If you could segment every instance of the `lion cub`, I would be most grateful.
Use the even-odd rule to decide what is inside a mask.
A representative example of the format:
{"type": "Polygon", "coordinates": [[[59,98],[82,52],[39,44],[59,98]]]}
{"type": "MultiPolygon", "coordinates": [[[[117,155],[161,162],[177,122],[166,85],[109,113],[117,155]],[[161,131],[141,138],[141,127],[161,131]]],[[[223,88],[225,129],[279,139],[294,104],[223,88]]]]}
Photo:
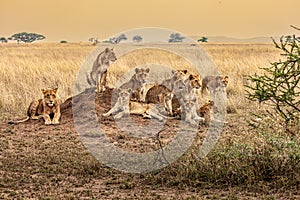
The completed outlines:
{"type": "Polygon", "coordinates": [[[182,107],[181,109],[182,113],[182,117],[184,120],[186,122],[194,126],[198,126],[200,122],[201,123],[205,121],[206,120],[202,117],[198,116],[197,109],[198,105],[196,97],[191,93],[184,95],[181,100],[182,107]]]}
{"type": "Polygon", "coordinates": [[[163,121],[166,117],[159,113],[159,112],[153,104],[143,103],[142,102],[130,101],[130,98],[132,90],[131,88],[124,89],[120,88],[119,91],[119,96],[115,104],[108,112],[103,114],[104,117],[107,117],[113,114],[116,114],[114,119],[121,119],[122,117],[129,116],[129,114],[133,114],[140,115],[147,118],[153,118],[151,117],[158,119],[159,121],[163,121]]]}
{"type": "Polygon", "coordinates": [[[214,94],[218,91],[220,90],[224,90],[225,86],[226,88],[228,84],[228,81],[229,77],[227,76],[207,76],[203,78],[202,83],[202,87],[201,92],[202,94],[207,91],[205,90],[207,89],[214,94]]]}
{"type": "Polygon", "coordinates": [[[209,101],[202,106],[197,110],[197,112],[200,117],[204,117],[205,121],[205,125],[209,125],[209,124],[211,120],[211,110],[213,109],[214,105],[214,101],[209,100],[209,101]]]}
{"type": "Polygon", "coordinates": [[[147,82],[149,78],[150,69],[149,68],[143,69],[145,68],[135,68],[135,73],[128,82],[125,83],[120,86],[120,88],[125,89],[131,88],[132,89],[131,94],[131,98],[137,100],[142,100],[141,94],[141,90],[143,87],[147,82]]]}
{"type": "Polygon", "coordinates": [[[54,88],[56,89],[43,89],[41,90],[43,94],[43,98],[38,100],[33,100],[30,104],[27,111],[27,118],[22,120],[16,121],[10,121],[9,124],[14,124],[24,122],[29,120],[30,119],[38,119],[42,117],[43,117],[45,121],[45,125],[55,124],[59,124],[59,120],[61,115],[60,110],[60,100],[58,94],[57,95],[58,88],[54,88]],[[53,115],[53,118],[51,119],[50,115],[53,115]]]}

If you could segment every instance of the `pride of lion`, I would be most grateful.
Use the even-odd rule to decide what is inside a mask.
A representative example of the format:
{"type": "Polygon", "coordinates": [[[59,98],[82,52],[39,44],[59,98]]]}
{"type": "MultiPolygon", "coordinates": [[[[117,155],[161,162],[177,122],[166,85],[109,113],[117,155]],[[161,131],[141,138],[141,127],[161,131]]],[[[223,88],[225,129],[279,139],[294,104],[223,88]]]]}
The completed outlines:
{"type": "MultiPolygon", "coordinates": [[[[103,117],[107,117],[115,114],[115,119],[119,119],[130,114],[134,114],[149,118],[155,118],[161,121],[165,119],[177,117],[194,126],[201,124],[209,125],[211,118],[211,112],[215,106],[213,101],[210,100],[202,105],[199,101],[206,92],[207,88],[213,96],[219,91],[224,91],[224,90],[228,83],[228,76],[207,76],[202,79],[199,75],[191,74],[186,69],[180,70],[172,70],[172,73],[170,77],[164,80],[159,84],[148,83],[148,80],[150,72],[150,68],[135,68],[135,72],[131,79],[117,88],[118,98],[114,106],[110,110],[103,114],[103,117]]],[[[104,84],[103,87],[107,87],[104,84]]]]}
{"type": "MultiPolygon", "coordinates": [[[[118,97],[116,103],[110,110],[103,114],[103,117],[107,117],[113,114],[116,120],[132,114],[141,115],[146,118],[155,118],[161,121],[167,119],[180,118],[190,125],[195,126],[202,124],[208,125],[211,120],[211,112],[215,106],[213,101],[209,101],[203,104],[200,103],[207,89],[212,96],[220,91],[224,91],[228,83],[228,76],[206,76],[201,80],[200,75],[190,74],[187,69],[179,70],[172,70],[171,76],[160,83],[150,84],[148,80],[150,72],[150,68],[135,68],[134,74],[131,79],[116,89],[118,97]]],[[[59,124],[59,120],[61,116],[60,111],[60,101],[57,92],[57,88],[53,89],[42,89],[43,97],[42,99],[32,101],[28,108],[27,117],[22,120],[8,122],[11,123],[19,123],[24,122],[30,119],[36,119],[43,118],[46,125],[55,124],[59,124]]],[[[117,59],[113,49],[107,48],[98,55],[93,65],[92,69],[87,75],[87,81],[91,86],[96,85],[96,92],[104,92],[106,89],[106,84],[107,70],[111,62],[115,62],[117,59]]]]}

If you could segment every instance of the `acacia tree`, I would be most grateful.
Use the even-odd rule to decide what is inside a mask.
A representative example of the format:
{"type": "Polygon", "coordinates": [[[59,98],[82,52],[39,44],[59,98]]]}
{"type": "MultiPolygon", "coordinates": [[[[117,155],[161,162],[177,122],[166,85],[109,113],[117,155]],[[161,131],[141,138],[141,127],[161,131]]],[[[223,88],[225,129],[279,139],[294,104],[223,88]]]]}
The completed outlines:
{"type": "MultiPolygon", "coordinates": [[[[273,109],[283,120],[287,131],[291,133],[289,127],[299,123],[300,111],[300,48],[299,44],[300,42],[300,38],[294,35],[290,36],[282,36],[279,43],[272,38],[275,47],[281,50],[284,60],[280,60],[276,62],[271,63],[271,66],[263,68],[264,74],[262,75],[257,75],[249,76],[248,80],[249,80],[254,84],[246,87],[250,88],[249,89],[247,95],[248,99],[262,103],[270,105],[273,109]]],[[[300,30],[297,27],[296,30],[300,30]]]]}
{"type": "Polygon", "coordinates": [[[0,41],[3,43],[7,43],[9,41],[4,37],[0,37],[0,41]]]}
{"type": "Polygon", "coordinates": [[[13,35],[8,39],[12,40],[16,40],[18,44],[19,43],[22,42],[27,43],[31,43],[37,40],[42,40],[46,38],[46,37],[40,34],[35,33],[31,33],[23,32],[22,33],[18,33],[13,35]]]}
{"type": "Polygon", "coordinates": [[[127,40],[127,36],[124,34],[119,35],[121,36],[111,38],[109,39],[109,43],[113,44],[117,44],[121,42],[123,40],[127,40]]]}
{"type": "Polygon", "coordinates": [[[91,39],[90,37],[88,41],[92,43],[92,45],[95,45],[99,43],[99,41],[97,37],[92,37],[91,39]]]}
{"type": "Polygon", "coordinates": [[[207,37],[203,37],[199,39],[198,38],[198,42],[204,42],[202,43],[208,42],[208,38],[207,37]]]}
{"type": "Polygon", "coordinates": [[[180,33],[173,33],[169,35],[171,36],[170,37],[168,41],[169,43],[176,42],[182,42],[185,37],[183,35],[182,37],[180,33]]]}
{"type": "Polygon", "coordinates": [[[133,41],[138,43],[142,41],[143,38],[139,35],[137,35],[133,37],[133,41]]]}

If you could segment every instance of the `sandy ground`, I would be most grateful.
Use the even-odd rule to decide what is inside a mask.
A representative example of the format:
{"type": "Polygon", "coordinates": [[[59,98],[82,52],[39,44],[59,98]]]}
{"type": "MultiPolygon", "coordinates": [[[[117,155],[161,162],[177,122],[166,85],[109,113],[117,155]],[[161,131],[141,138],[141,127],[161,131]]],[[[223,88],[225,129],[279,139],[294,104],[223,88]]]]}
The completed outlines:
{"type": "MultiPolygon", "coordinates": [[[[147,182],[147,174],[133,174],[119,171],[108,167],[97,161],[83,144],[83,138],[78,133],[74,125],[72,104],[72,97],[61,104],[62,117],[59,125],[45,126],[43,120],[31,120],[21,124],[10,125],[3,121],[0,126],[0,198],[9,199],[23,198],[28,199],[51,199],[55,198],[64,199],[121,199],[125,198],[136,199],[178,199],[189,198],[194,199],[215,198],[219,199],[236,198],[255,199],[256,194],[242,193],[235,189],[229,188],[220,190],[216,189],[184,188],[156,186],[147,182]]],[[[169,144],[175,137],[180,125],[180,119],[167,119],[159,133],[158,141],[155,126],[160,123],[156,120],[145,119],[140,116],[130,116],[135,126],[124,124],[135,135],[131,135],[124,131],[120,130],[120,124],[116,123],[113,117],[104,118],[100,115],[109,110],[115,98],[112,98],[112,89],[96,95],[93,101],[100,126],[108,140],[114,145],[127,151],[138,153],[151,152],[169,144]],[[146,124],[147,128],[143,128],[146,124]]],[[[77,99],[91,99],[94,95],[92,88],[73,98],[77,99]]],[[[198,142],[201,143],[206,133],[206,127],[200,127],[198,135],[198,142]]],[[[83,101],[76,105],[89,116],[90,110],[86,110],[83,101]]],[[[91,139],[97,140],[97,137],[91,139]]]]}

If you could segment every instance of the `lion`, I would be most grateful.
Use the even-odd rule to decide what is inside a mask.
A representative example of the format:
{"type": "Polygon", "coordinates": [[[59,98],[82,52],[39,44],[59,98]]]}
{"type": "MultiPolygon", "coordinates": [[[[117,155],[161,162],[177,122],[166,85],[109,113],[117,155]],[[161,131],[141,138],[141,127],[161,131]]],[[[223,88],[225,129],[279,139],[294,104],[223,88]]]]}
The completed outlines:
{"type": "Polygon", "coordinates": [[[99,54],[93,64],[93,66],[91,71],[88,75],[87,73],[87,81],[89,84],[89,85],[93,86],[97,84],[96,92],[102,92],[106,90],[105,85],[106,87],[106,84],[107,70],[111,62],[115,62],[117,59],[114,51],[112,47],[112,49],[107,48],[99,54]]]}
{"type": "Polygon", "coordinates": [[[163,121],[164,119],[168,119],[168,117],[163,115],[159,113],[158,109],[152,104],[134,101],[131,101],[130,98],[132,90],[131,88],[127,88],[125,89],[119,88],[119,95],[117,100],[114,106],[106,113],[102,114],[102,116],[107,117],[113,114],[115,114],[115,119],[120,119],[124,117],[131,115],[129,114],[141,115],[144,117],[149,118],[153,118],[151,117],[158,119],[159,121],[163,121]]]}
{"type": "Polygon", "coordinates": [[[198,126],[200,122],[201,123],[205,121],[206,120],[202,117],[198,116],[197,109],[198,105],[196,97],[192,94],[191,93],[189,94],[184,95],[180,101],[181,101],[181,116],[184,120],[186,122],[192,125],[193,126],[198,126]]]}
{"type": "Polygon", "coordinates": [[[147,92],[145,99],[145,102],[148,103],[153,103],[158,104],[158,103],[163,105],[167,114],[171,116],[173,115],[172,108],[172,103],[173,95],[174,95],[171,90],[170,90],[165,86],[156,84],[150,88],[147,92]]]}
{"type": "Polygon", "coordinates": [[[186,70],[172,70],[172,75],[170,78],[166,79],[160,84],[153,84],[151,88],[146,88],[146,94],[144,97],[145,102],[148,103],[162,104],[164,107],[168,115],[172,116],[174,115],[172,105],[175,104],[171,102],[173,102],[177,105],[179,105],[178,101],[175,97],[173,100],[174,95],[178,95],[178,99],[179,98],[181,93],[180,91],[184,88],[185,88],[185,82],[187,78],[187,75],[188,71],[186,70]]]}
{"type": "Polygon", "coordinates": [[[201,94],[204,94],[206,92],[206,88],[207,89],[214,94],[218,91],[223,90],[226,86],[227,88],[228,82],[229,77],[227,76],[205,76],[202,81],[202,85],[201,94]]]}
{"type": "Polygon", "coordinates": [[[59,124],[59,120],[61,116],[60,109],[60,100],[58,94],[57,95],[58,88],[54,88],[56,89],[43,89],[41,90],[43,94],[43,98],[38,100],[33,100],[30,104],[27,111],[27,116],[25,119],[17,121],[10,121],[9,124],[15,124],[27,121],[31,119],[35,120],[40,118],[43,117],[45,122],[45,125],[55,124],[59,124]],[[51,116],[53,116],[52,120],[51,116]]]}
{"type": "Polygon", "coordinates": [[[197,112],[199,116],[204,118],[205,119],[204,123],[206,124],[204,125],[209,125],[211,118],[211,110],[213,109],[214,105],[214,101],[209,100],[209,101],[202,106],[197,110],[197,112]]]}
{"type": "Polygon", "coordinates": [[[188,71],[186,70],[172,70],[172,76],[169,78],[164,80],[164,81],[160,84],[165,86],[172,91],[174,86],[174,83],[178,80],[186,81],[185,80],[187,79],[187,75],[188,71]]]}
{"type": "Polygon", "coordinates": [[[201,80],[200,75],[198,75],[190,74],[188,78],[188,80],[187,78],[189,84],[187,86],[189,87],[187,88],[190,92],[192,89],[196,89],[197,90],[201,88],[201,80]]]}
{"type": "Polygon", "coordinates": [[[140,100],[142,99],[141,94],[141,90],[143,87],[147,82],[149,77],[150,70],[149,68],[143,69],[145,68],[135,68],[135,73],[128,82],[125,83],[120,86],[120,88],[125,89],[131,88],[132,89],[131,94],[131,98],[133,99],[140,100]]]}

